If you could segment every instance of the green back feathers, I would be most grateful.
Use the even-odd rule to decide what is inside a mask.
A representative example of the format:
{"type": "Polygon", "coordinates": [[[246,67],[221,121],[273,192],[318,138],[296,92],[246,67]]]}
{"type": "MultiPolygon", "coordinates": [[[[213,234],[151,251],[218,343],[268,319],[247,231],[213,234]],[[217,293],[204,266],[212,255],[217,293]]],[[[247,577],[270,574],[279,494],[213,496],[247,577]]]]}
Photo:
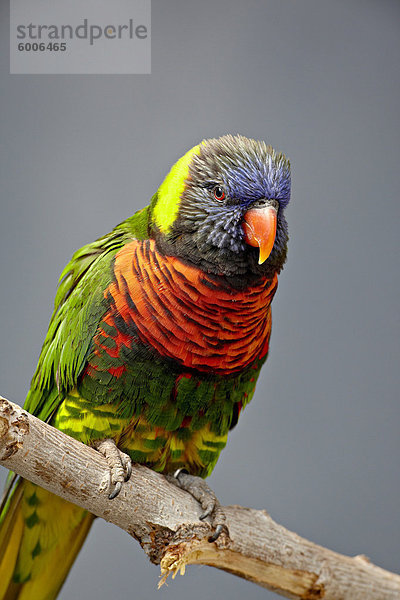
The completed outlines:
{"type": "Polygon", "coordinates": [[[120,248],[134,238],[143,239],[148,237],[150,207],[147,207],[139,211],[116,227],[112,232],[78,250],[62,272],[55,300],[53,313],[37,366],[25,404],[26,409],[43,420],[49,420],[67,392],[76,385],[78,378],[82,371],[101,317],[106,309],[106,305],[103,294],[111,280],[113,259],[120,248]]]}

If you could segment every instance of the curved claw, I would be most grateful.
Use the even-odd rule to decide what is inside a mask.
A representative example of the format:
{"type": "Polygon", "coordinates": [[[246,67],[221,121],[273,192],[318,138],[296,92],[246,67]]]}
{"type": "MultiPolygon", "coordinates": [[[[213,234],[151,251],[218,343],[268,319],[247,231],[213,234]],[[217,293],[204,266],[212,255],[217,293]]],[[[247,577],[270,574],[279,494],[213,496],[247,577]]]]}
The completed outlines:
{"type": "Polygon", "coordinates": [[[217,525],[217,526],[214,533],[208,539],[209,542],[211,543],[216,541],[224,529],[224,526],[220,524],[221,525],[217,525]]]}
{"type": "Polygon", "coordinates": [[[133,462],[129,461],[126,466],[126,472],[124,480],[125,482],[129,480],[131,476],[132,472],[132,463],[133,462]]]}
{"type": "Polygon", "coordinates": [[[115,485],[115,487],[114,491],[109,494],[108,498],[111,500],[115,498],[120,492],[122,487],[122,483],[118,481],[115,485]]]}
{"type": "Polygon", "coordinates": [[[109,476],[110,486],[115,485],[113,490],[108,497],[110,500],[115,498],[121,491],[123,481],[127,482],[130,478],[132,473],[132,462],[130,456],[118,449],[114,440],[110,438],[106,438],[106,439],[95,441],[94,446],[106,459],[109,469],[109,476]]]}
{"type": "Polygon", "coordinates": [[[200,516],[199,518],[202,522],[204,520],[212,514],[214,510],[214,505],[210,505],[200,516]]]}
{"type": "Polygon", "coordinates": [[[169,480],[182,489],[188,492],[202,505],[203,512],[199,518],[203,522],[207,517],[211,517],[211,525],[215,528],[213,534],[207,539],[210,543],[215,542],[224,530],[228,537],[229,533],[226,523],[226,517],[224,511],[214,493],[205,481],[198,476],[189,474],[185,469],[179,469],[172,475],[167,476],[169,480]]]}

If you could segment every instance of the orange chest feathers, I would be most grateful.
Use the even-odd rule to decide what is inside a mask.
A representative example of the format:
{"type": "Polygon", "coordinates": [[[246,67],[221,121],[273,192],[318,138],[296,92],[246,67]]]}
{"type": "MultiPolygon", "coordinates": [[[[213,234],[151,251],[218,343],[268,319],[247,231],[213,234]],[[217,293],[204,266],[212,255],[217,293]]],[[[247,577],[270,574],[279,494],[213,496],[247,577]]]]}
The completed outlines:
{"type": "MultiPolygon", "coordinates": [[[[142,343],[151,345],[160,355],[174,359],[185,367],[222,374],[240,371],[267,353],[271,326],[270,304],[277,288],[277,276],[244,290],[238,290],[219,281],[195,267],[186,264],[177,258],[160,254],[155,247],[154,240],[139,241],[133,240],[117,253],[114,265],[114,279],[105,292],[110,302],[110,310],[105,320],[111,324],[115,324],[115,316],[122,318],[128,327],[133,324],[136,334],[142,343]]],[[[120,340],[127,345],[129,340],[120,340]]]]}

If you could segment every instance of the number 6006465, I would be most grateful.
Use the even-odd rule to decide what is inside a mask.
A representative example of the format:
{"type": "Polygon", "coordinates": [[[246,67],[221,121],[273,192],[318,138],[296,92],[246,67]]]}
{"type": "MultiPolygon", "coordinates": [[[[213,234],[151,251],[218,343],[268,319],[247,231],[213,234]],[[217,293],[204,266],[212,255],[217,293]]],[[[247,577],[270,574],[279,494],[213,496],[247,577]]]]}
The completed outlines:
{"type": "Polygon", "coordinates": [[[59,43],[55,42],[44,43],[44,42],[39,43],[33,42],[34,43],[27,42],[23,43],[18,43],[18,51],[35,51],[33,52],[40,51],[40,52],[47,51],[66,51],[66,42],[59,43]]]}

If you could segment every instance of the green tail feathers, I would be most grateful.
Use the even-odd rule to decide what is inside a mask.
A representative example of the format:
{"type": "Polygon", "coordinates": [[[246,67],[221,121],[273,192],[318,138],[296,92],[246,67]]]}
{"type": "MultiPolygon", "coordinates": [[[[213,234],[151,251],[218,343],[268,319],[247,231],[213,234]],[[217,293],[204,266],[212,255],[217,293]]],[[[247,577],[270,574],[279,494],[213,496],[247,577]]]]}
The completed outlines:
{"type": "Polygon", "coordinates": [[[25,480],[20,480],[6,505],[0,518],[0,600],[52,600],[56,597],[90,529],[94,516],[78,507],[25,480]]]}

